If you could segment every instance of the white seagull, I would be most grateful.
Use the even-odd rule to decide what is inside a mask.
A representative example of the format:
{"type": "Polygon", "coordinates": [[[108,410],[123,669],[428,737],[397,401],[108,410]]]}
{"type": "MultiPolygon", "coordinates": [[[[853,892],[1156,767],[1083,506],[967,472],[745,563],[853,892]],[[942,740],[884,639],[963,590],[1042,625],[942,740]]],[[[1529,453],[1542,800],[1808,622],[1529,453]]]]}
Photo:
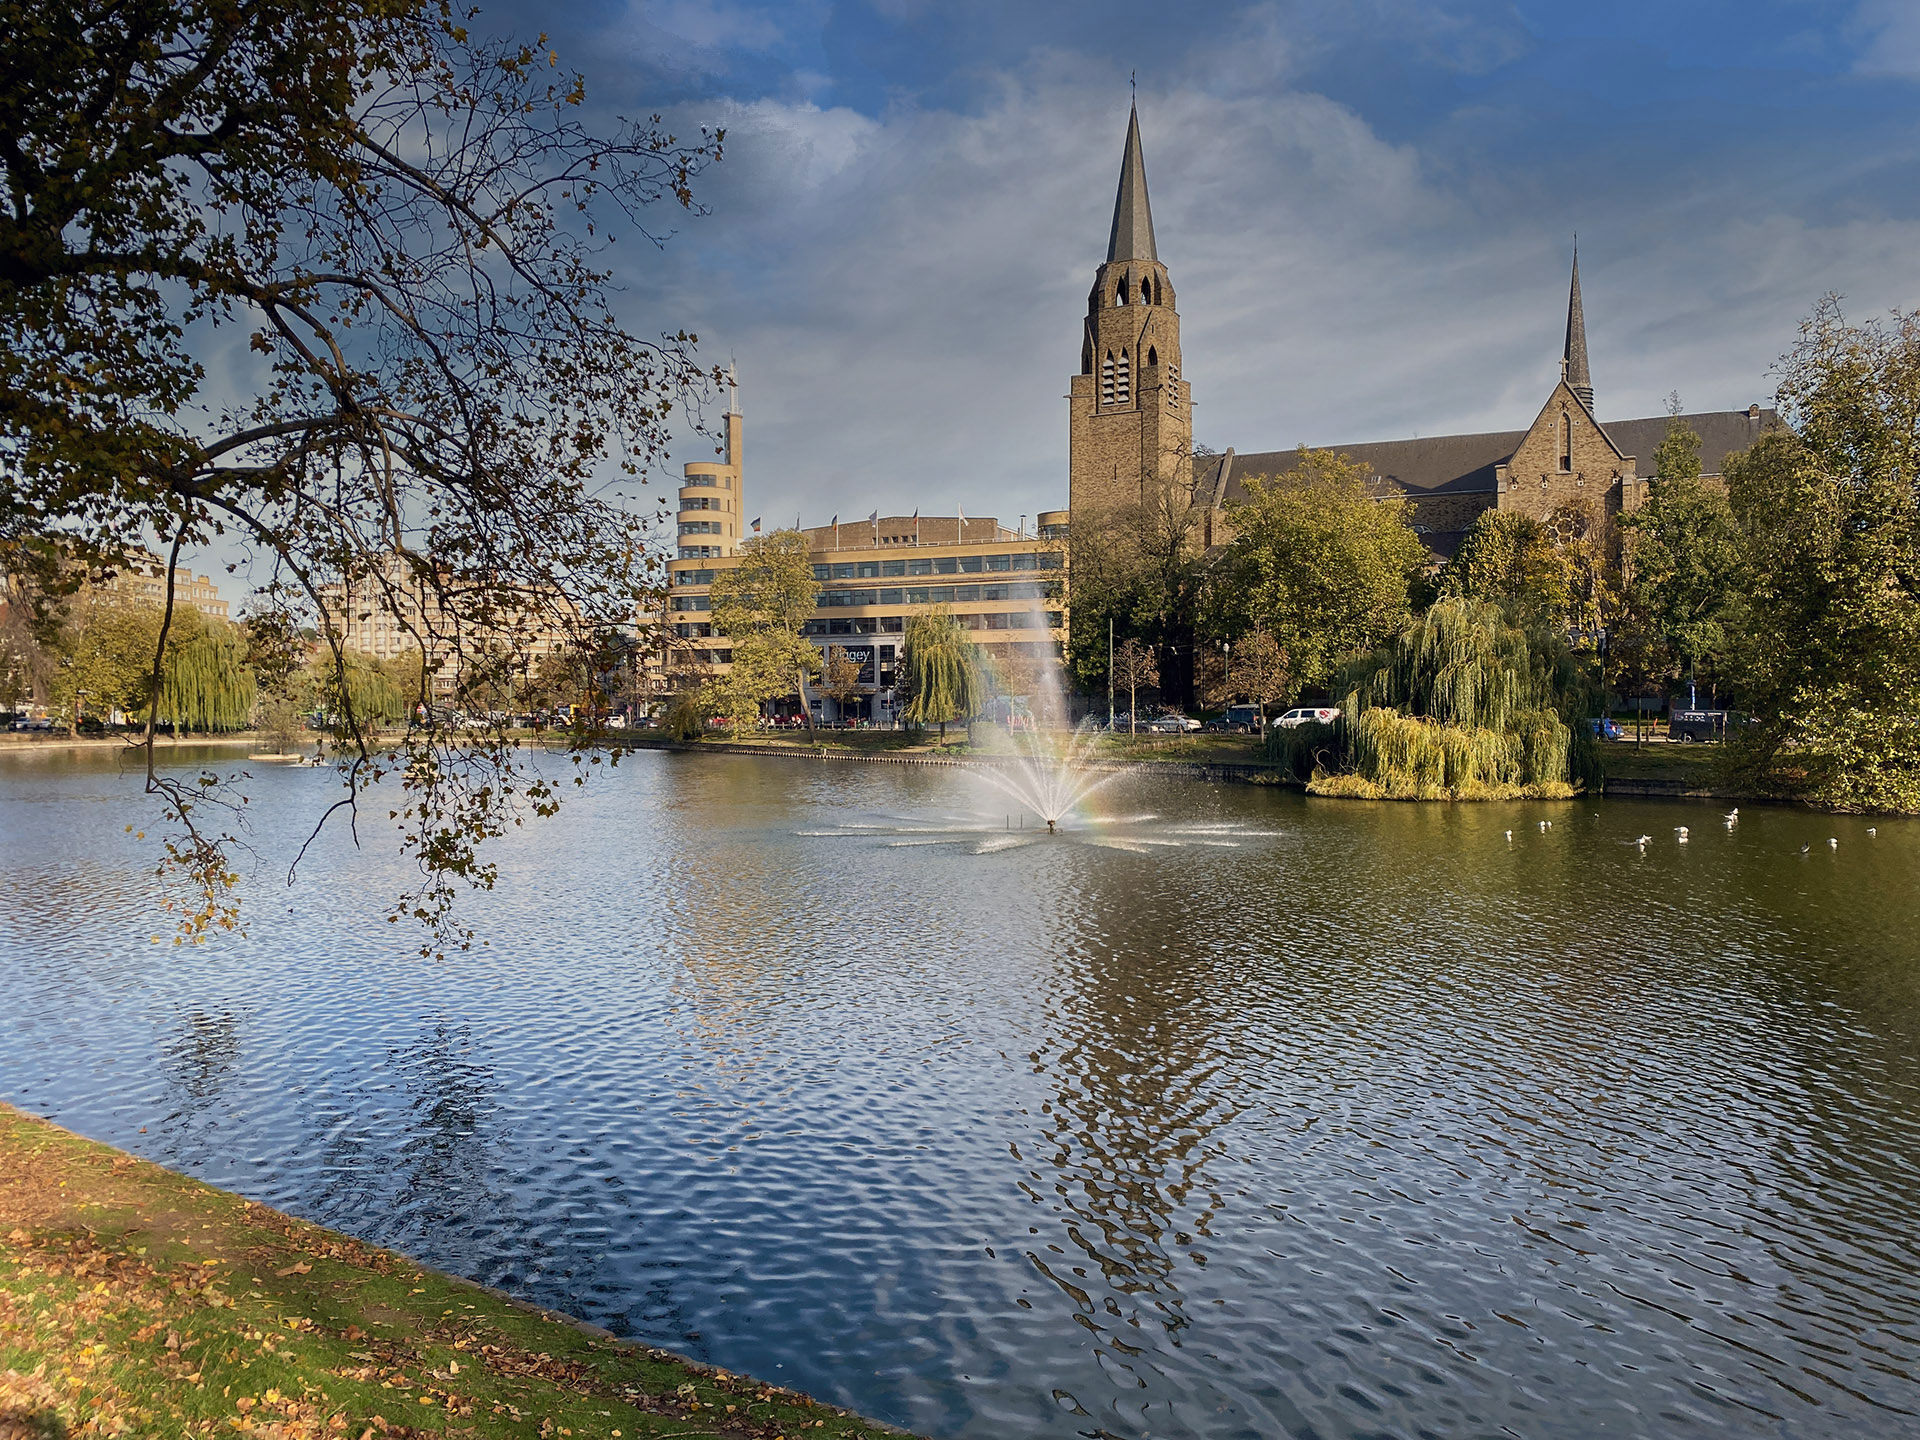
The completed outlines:
{"type": "Polygon", "coordinates": [[[1737,822],[1739,814],[1737,807],[1725,814],[1723,818],[1729,826],[1737,822]]]}
{"type": "Polygon", "coordinates": [[[1511,829],[1505,830],[1505,837],[1509,844],[1511,843],[1513,838],[1513,833],[1511,829]]]}
{"type": "Polygon", "coordinates": [[[1653,837],[1644,834],[1636,838],[1635,844],[1643,851],[1651,841],[1653,837]]]}
{"type": "Polygon", "coordinates": [[[1837,849],[1838,842],[1836,837],[1829,837],[1828,842],[1830,848],[1837,849]]]}
{"type": "Polygon", "coordinates": [[[1866,831],[1866,834],[1870,837],[1877,836],[1877,827],[1869,826],[1866,831]]]}

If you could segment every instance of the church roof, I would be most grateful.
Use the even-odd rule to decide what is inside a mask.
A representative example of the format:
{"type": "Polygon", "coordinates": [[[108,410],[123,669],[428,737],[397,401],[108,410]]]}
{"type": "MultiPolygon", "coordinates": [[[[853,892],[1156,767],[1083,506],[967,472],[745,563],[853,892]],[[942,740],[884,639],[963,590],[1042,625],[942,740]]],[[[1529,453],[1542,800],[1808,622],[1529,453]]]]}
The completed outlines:
{"type": "Polygon", "coordinates": [[[1136,260],[1158,261],[1136,109],[1130,114],[1107,257],[1109,263],[1136,260]]]}
{"type": "MultiPolygon", "coordinates": [[[[1324,446],[1370,467],[1375,493],[1443,494],[1493,492],[1497,467],[1511,458],[1528,431],[1517,430],[1324,446]]],[[[1195,495],[1203,504],[1217,494],[1226,505],[1245,501],[1248,477],[1285,475],[1299,464],[1298,450],[1195,457],[1195,495]],[[1220,486],[1222,464],[1228,465],[1224,488],[1220,486]]],[[[1775,410],[1745,410],[1686,415],[1682,418],[1702,439],[1702,473],[1720,475],[1728,455],[1746,450],[1762,434],[1780,425],[1775,410]]],[[[1601,423],[1622,454],[1638,459],[1643,473],[1651,466],[1651,456],[1666,433],[1668,416],[1601,423]]]]}

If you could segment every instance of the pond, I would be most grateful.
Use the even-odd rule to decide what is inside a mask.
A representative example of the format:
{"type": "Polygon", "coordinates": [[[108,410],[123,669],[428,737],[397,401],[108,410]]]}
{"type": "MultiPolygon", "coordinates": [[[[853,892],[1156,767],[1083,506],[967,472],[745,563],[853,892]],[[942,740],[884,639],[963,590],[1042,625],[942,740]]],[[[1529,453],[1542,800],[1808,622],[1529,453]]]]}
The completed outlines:
{"type": "Polygon", "coordinates": [[[0,1097],[167,1165],[616,1330],[939,1437],[1920,1435],[1920,826],[1770,809],[1599,802],[1497,806],[1381,806],[1129,776],[1099,798],[1135,843],[1089,845],[1089,829],[1011,847],[942,833],[982,795],[962,772],[643,752],[501,847],[501,885],[466,907],[483,945],[432,963],[383,914],[408,872],[386,836],[329,833],[289,887],[285,860],[334,784],[330,771],[272,770],[252,780],[259,868],[246,882],[249,934],[176,951],[153,904],[149,804],[112,756],[50,751],[0,762],[0,1097]]]}

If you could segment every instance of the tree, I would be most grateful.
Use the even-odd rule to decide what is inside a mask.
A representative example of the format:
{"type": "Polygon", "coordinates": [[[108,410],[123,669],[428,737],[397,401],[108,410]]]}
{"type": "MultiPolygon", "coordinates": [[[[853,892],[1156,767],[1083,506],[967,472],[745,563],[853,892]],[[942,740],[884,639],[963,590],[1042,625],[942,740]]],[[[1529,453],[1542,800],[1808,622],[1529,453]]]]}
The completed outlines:
{"type": "Polygon", "coordinates": [[[987,692],[978,650],[950,612],[937,605],[910,618],[904,634],[903,688],[908,698],[903,715],[914,727],[937,722],[944,745],[946,726],[952,720],[968,718],[978,713],[987,692]]]}
{"type": "Polygon", "coordinates": [[[1232,643],[1224,654],[1213,692],[1217,702],[1223,705],[1244,701],[1258,706],[1263,731],[1267,706],[1283,701],[1291,691],[1292,679],[1288,657],[1276,640],[1263,628],[1256,628],[1232,643]]]}
{"type": "Polygon", "coordinates": [[[1113,655],[1113,675],[1115,683],[1126,690],[1129,698],[1129,734],[1137,732],[1138,691],[1142,688],[1154,689],[1160,682],[1160,671],[1153,651],[1137,639],[1129,638],[1116,648],[1113,655]]]}
{"type": "MultiPolygon", "coordinates": [[[[476,39],[457,12],[424,0],[165,0],[136,4],[11,4],[0,84],[0,439],[10,479],[0,523],[3,559],[57,588],[61,575],[133,564],[151,533],[164,537],[169,578],[182,550],[234,532],[275,576],[274,594],[317,624],[337,673],[347,666],[325,587],[364,580],[395,554],[426,578],[469,631],[549,595],[557,624],[626,622],[654,582],[640,523],[602,462],[635,476],[660,455],[679,400],[718,378],[695,365],[690,334],[639,339],[614,314],[603,253],[617,225],[648,238],[643,214],[658,200],[692,208],[691,180],[720,151],[718,135],[683,143],[653,121],[597,136],[581,123],[584,87],[544,45],[476,39]],[[218,344],[223,358],[215,390],[200,358],[218,344]]],[[[412,776],[399,819],[423,878],[396,908],[444,927],[454,879],[492,884],[476,848],[522,813],[557,804],[554,782],[518,765],[509,747],[421,728],[401,751],[381,752],[360,733],[343,684],[352,749],[343,808],[385,773],[412,776]]],[[[147,785],[182,832],[175,848],[195,892],[186,929],[236,923],[215,792],[157,771],[149,748],[147,785]]],[[[155,642],[154,668],[180,610],[167,604],[155,642]]]]}
{"type": "Polygon", "coordinates": [[[1458,550],[1443,572],[1440,583],[1441,593],[1499,603],[1523,624],[1563,626],[1573,603],[1574,571],[1547,526],[1537,518],[1519,511],[1483,510],[1469,528],[1458,550]]]}
{"type": "Polygon", "coordinates": [[[1311,787],[1323,793],[1399,799],[1500,798],[1521,794],[1561,796],[1571,793],[1571,781],[1595,776],[1592,745],[1583,725],[1597,699],[1566,644],[1550,631],[1525,628],[1498,602],[1450,595],[1404,626],[1382,649],[1350,666],[1342,679],[1347,693],[1341,752],[1348,773],[1316,780],[1311,787]]]}
{"type": "Polygon", "coordinates": [[[1163,691],[1178,704],[1191,691],[1194,636],[1207,566],[1193,539],[1199,516],[1184,489],[1165,486],[1135,504],[1075,513],[1068,539],[1066,577],[1074,619],[1068,635],[1068,669],[1083,687],[1103,687],[1107,678],[1109,620],[1117,639],[1136,638],[1153,649],[1163,691]]]}
{"type": "Polygon", "coordinates": [[[1739,736],[1736,754],[1748,776],[1840,808],[1920,811],[1920,478],[1920,316],[1895,312],[1888,320],[1849,325],[1835,297],[1827,297],[1803,325],[1799,342],[1780,363],[1779,405],[1791,432],[1767,435],[1726,465],[1731,509],[1740,529],[1747,588],[1729,666],[1755,724],[1739,736]]]}
{"type": "Polygon", "coordinates": [[[1699,437],[1676,415],[1655,455],[1656,469],[1647,503],[1621,523],[1631,538],[1629,600],[1672,659],[1667,669],[1693,679],[1703,666],[1716,681],[1726,646],[1728,620],[1738,604],[1743,584],[1740,533],[1726,494],[1700,477],[1699,437]]]}
{"type": "Polygon", "coordinates": [[[63,607],[63,621],[55,638],[50,700],[74,733],[85,709],[103,716],[116,710],[131,715],[145,713],[154,690],[152,679],[160,615],[150,607],[131,604],[108,592],[89,588],[63,607]]]}
{"type": "Polygon", "coordinates": [[[819,688],[836,703],[843,715],[860,698],[862,667],[842,646],[831,646],[825,656],[819,688]]]}
{"type": "Polygon", "coordinates": [[[811,730],[811,712],[807,696],[807,679],[821,668],[819,652],[804,637],[804,627],[815,606],[818,592],[804,535],[796,530],[783,530],[747,541],[739,565],[717,573],[710,590],[714,631],[733,641],[731,668],[719,684],[736,728],[744,717],[758,714],[761,703],[789,694],[797,694],[811,730]]]}
{"type": "Polygon", "coordinates": [[[1301,448],[1299,467],[1281,476],[1249,479],[1247,501],[1230,509],[1236,535],[1209,583],[1209,620],[1214,633],[1228,636],[1263,628],[1289,657],[1295,681],[1307,685],[1327,684],[1344,658],[1377,645],[1409,616],[1409,588],[1427,564],[1427,551],[1408,524],[1409,506],[1403,501],[1376,502],[1367,490],[1368,468],[1344,456],[1301,448]]]}

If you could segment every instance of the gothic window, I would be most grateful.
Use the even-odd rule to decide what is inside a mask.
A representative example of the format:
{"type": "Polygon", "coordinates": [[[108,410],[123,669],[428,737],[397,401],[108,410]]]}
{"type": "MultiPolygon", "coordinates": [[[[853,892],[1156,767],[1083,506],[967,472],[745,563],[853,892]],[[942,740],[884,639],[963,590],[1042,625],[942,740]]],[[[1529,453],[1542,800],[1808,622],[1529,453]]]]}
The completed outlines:
{"type": "Polygon", "coordinates": [[[1155,347],[1150,346],[1148,356],[1146,361],[1148,368],[1154,368],[1158,366],[1157,351],[1155,347]]]}
{"type": "Polygon", "coordinates": [[[1152,278],[1150,276],[1142,278],[1140,290],[1141,303],[1150,305],[1154,303],[1152,278]]]}
{"type": "Polygon", "coordinates": [[[1122,276],[1117,283],[1115,295],[1117,305],[1124,306],[1128,304],[1128,290],[1126,277],[1122,276]]]}
{"type": "Polygon", "coordinates": [[[1572,471],[1571,429],[1570,417],[1563,411],[1559,423],[1559,450],[1560,454],[1559,467],[1562,472],[1572,471]]]}
{"type": "Polygon", "coordinates": [[[1132,381],[1130,357],[1125,349],[1120,353],[1116,375],[1115,395],[1117,403],[1126,404],[1131,403],[1131,387],[1132,381]]]}
{"type": "Polygon", "coordinates": [[[1115,362],[1111,351],[1108,351],[1102,364],[1100,394],[1101,403],[1108,404],[1115,402],[1115,362]]]}

